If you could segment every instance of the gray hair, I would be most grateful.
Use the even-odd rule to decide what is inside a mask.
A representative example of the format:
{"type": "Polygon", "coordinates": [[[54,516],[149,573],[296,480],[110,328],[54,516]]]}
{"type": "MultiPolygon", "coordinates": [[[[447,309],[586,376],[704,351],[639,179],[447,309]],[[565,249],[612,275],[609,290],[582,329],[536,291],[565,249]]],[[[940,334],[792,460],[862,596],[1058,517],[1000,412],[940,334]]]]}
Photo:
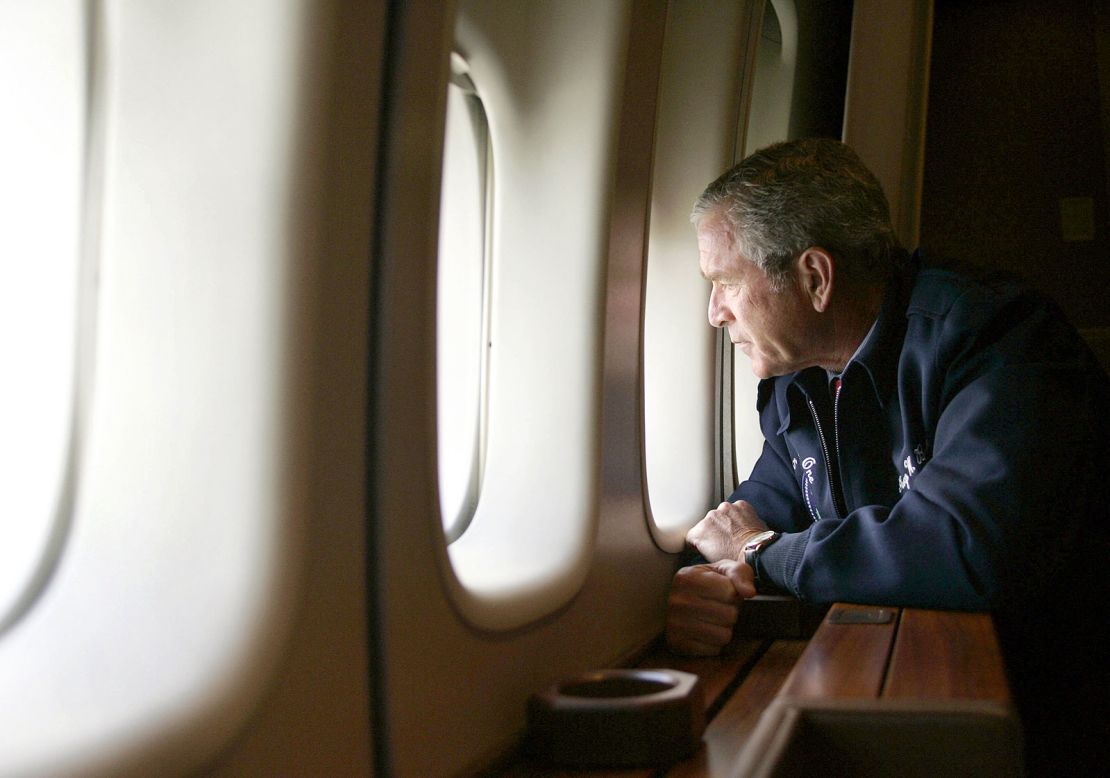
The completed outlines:
{"type": "Polygon", "coordinates": [[[712,182],[695,202],[691,219],[698,226],[707,215],[720,214],[726,218],[733,246],[767,275],[774,290],[781,290],[793,271],[793,261],[803,250],[817,245],[830,253],[846,275],[865,281],[885,281],[905,256],[891,224],[889,206],[880,184],[850,147],[836,140],[816,138],[777,143],[757,151],[712,182]]]}

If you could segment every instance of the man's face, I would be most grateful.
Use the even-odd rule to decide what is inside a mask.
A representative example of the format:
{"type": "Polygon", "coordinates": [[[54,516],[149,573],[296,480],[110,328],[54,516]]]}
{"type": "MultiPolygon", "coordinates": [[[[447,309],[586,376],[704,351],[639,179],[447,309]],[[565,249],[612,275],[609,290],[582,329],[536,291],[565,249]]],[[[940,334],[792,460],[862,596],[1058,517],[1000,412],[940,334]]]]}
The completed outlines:
{"type": "Polygon", "coordinates": [[[760,269],[734,249],[725,220],[716,214],[708,214],[697,229],[701,273],[712,285],[708,309],[709,323],[715,327],[726,328],[730,338],[751,360],[753,372],[761,379],[797,371],[817,363],[806,354],[811,350],[811,335],[816,324],[814,309],[803,289],[792,277],[781,292],[773,291],[768,278],[760,269]]]}

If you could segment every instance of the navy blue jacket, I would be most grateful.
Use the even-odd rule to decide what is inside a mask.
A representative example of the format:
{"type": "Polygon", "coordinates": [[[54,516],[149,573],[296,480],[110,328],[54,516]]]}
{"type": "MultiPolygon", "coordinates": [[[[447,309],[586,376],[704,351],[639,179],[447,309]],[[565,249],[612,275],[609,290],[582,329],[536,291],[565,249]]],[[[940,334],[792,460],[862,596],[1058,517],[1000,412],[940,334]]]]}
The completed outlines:
{"type": "Polygon", "coordinates": [[[760,574],[804,600],[817,602],[848,601],[976,610],[989,609],[1028,587],[1029,565],[1071,543],[1075,529],[1092,523],[1105,534],[1109,396],[1105,374],[1080,338],[1052,303],[1007,280],[975,279],[944,268],[923,267],[917,253],[907,273],[889,286],[875,329],[843,373],[839,398],[834,408],[826,372],[818,367],[761,382],[757,400],[765,448],[751,475],[731,498],[749,500],[770,527],[787,533],[760,556],[760,574]]]}
{"type": "Polygon", "coordinates": [[[1110,521],[1110,384],[1093,355],[1053,303],[1005,279],[975,277],[925,264],[919,252],[888,289],[875,327],[845,371],[835,409],[826,372],[818,367],[760,382],[757,405],[765,444],[759,461],[731,498],[748,500],[768,526],[785,534],[758,557],[759,575],[803,600],[818,603],[840,601],[994,612],[1018,700],[1028,716],[1056,730],[1085,692],[1091,696],[1081,722],[1087,747],[1096,742],[1089,725],[1106,730],[1106,656],[1108,528],[1110,521]]]}

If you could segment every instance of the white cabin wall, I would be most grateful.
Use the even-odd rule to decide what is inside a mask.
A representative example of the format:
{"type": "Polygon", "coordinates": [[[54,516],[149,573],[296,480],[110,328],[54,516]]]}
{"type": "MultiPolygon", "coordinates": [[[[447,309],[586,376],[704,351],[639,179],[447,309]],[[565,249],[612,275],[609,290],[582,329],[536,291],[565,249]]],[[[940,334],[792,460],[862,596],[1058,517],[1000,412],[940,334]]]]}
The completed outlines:
{"type": "Polygon", "coordinates": [[[78,488],[61,555],[39,596],[0,635],[0,775],[302,775],[372,774],[365,559],[369,264],[378,99],[384,36],[384,4],[351,0],[163,3],[114,1],[82,4],[91,71],[76,78],[92,85],[85,164],[72,170],[84,191],[84,307],[91,364],[79,384],[78,488]]]}
{"type": "Polygon", "coordinates": [[[375,0],[315,0],[318,12],[311,44],[319,54],[318,69],[305,75],[305,126],[303,130],[305,185],[303,201],[319,203],[317,262],[313,287],[305,299],[306,315],[312,321],[310,386],[302,412],[310,431],[306,525],[304,529],[303,572],[288,643],[266,691],[238,736],[214,756],[203,772],[207,776],[373,776],[374,725],[371,708],[370,665],[374,656],[368,641],[367,496],[367,461],[365,441],[369,387],[369,338],[370,254],[386,19],[385,3],[375,0]]]}

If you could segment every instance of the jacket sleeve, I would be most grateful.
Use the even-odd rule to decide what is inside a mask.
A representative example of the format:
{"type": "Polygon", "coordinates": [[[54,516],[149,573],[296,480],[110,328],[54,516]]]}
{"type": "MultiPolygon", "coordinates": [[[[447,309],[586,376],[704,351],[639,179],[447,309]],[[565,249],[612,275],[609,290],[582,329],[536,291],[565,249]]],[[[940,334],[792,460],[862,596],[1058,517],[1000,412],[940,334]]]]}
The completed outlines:
{"type": "Polygon", "coordinates": [[[777,433],[780,421],[773,398],[774,379],[763,379],[759,385],[757,407],[760,417],[760,424],[764,437],[763,450],[751,473],[729,497],[729,501],[745,500],[753,505],[761,519],[771,528],[781,532],[796,532],[810,524],[798,485],[794,477],[790,456],[781,437],[777,433]]]}
{"type": "Polygon", "coordinates": [[[936,406],[931,458],[918,468],[908,488],[892,506],[861,506],[842,519],[821,519],[802,532],[785,535],[760,556],[761,574],[805,600],[817,602],[847,601],[941,608],[984,610],[1050,585],[1057,573],[1047,560],[1067,558],[1061,551],[1088,532],[1080,525],[1094,520],[1105,475],[1096,472],[1100,458],[1105,466],[1105,448],[1095,427],[1105,398],[1105,376],[1094,367],[1071,329],[1048,309],[1019,299],[999,308],[985,322],[982,301],[968,300],[938,322],[928,381],[915,401],[936,406]]]}

